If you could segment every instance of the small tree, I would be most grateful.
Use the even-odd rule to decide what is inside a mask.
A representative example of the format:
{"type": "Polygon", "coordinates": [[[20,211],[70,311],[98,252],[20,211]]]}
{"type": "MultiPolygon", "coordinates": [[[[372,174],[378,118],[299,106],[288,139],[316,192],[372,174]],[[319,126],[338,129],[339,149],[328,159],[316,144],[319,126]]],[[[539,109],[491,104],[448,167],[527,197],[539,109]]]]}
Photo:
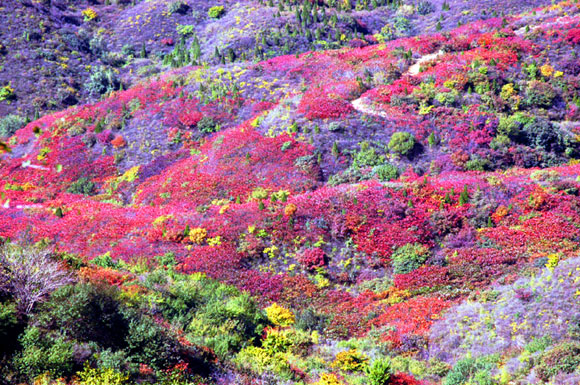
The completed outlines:
{"type": "Polygon", "coordinates": [[[21,313],[27,314],[31,312],[36,303],[42,300],[49,294],[58,288],[72,282],[70,274],[62,268],[61,264],[53,259],[51,253],[47,250],[32,246],[21,246],[14,244],[6,244],[0,250],[0,291],[4,291],[13,295],[17,301],[18,309],[21,313]]]}

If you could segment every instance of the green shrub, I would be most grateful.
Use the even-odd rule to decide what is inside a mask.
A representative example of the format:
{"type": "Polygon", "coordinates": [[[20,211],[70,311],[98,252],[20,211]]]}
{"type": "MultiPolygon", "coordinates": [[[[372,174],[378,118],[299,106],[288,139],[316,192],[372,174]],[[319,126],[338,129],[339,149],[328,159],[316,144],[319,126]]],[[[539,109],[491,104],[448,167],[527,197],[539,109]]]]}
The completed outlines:
{"type": "Polygon", "coordinates": [[[511,143],[511,141],[508,136],[500,134],[499,134],[492,140],[490,144],[490,148],[497,151],[505,151],[510,147],[511,143]]]}
{"type": "Polygon", "coordinates": [[[491,376],[491,371],[497,368],[499,357],[495,355],[486,356],[475,359],[471,358],[466,358],[458,361],[446,377],[443,383],[445,385],[464,385],[466,382],[474,385],[494,385],[495,383],[491,376]]]}
{"type": "Polygon", "coordinates": [[[466,383],[471,377],[474,374],[475,360],[471,358],[466,358],[457,362],[445,379],[444,385],[462,385],[466,383]]]}
{"type": "Polygon", "coordinates": [[[290,343],[290,353],[300,356],[306,356],[308,353],[310,348],[313,344],[313,339],[310,333],[302,330],[298,330],[291,328],[293,329],[284,329],[283,333],[290,343]]]}
{"type": "Polygon", "coordinates": [[[197,124],[197,127],[201,133],[210,133],[217,132],[220,128],[218,123],[215,120],[215,119],[209,116],[205,116],[201,118],[197,124]]]}
{"type": "Polygon", "coordinates": [[[490,168],[490,164],[489,160],[485,159],[475,156],[474,155],[471,159],[466,162],[464,166],[465,170],[470,171],[484,171],[490,168]]]}
{"type": "Polygon", "coordinates": [[[548,83],[534,80],[529,82],[525,95],[526,95],[525,102],[530,106],[545,107],[549,107],[552,105],[553,101],[556,96],[556,93],[552,86],[548,83]]]}
{"type": "Polygon", "coordinates": [[[366,167],[371,167],[380,165],[384,163],[385,158],[377,153],[375,148],[370,146],[370,144],[366,141],[364,141],[359,144],[360,150],[354,155],[353,160],[353,167],[357,168],[366,167]]]}
{"type": "Polygon", "coordinates": [[[540,338],[535,338],[535,337],[523,348],[530,353],[534,353],[543,351],[548,347],[553,344],[553,339],[549,336],[547,335],[540,338]]]}
{"type": "Polygon", "coordinates": [[[241,293],[236,289],[202,277],[197,284],[199,285],[201,302],[197,307],[193,318],[186,329],[191,340],[198,344],[211,347],[219,356],[223,357],[237,351],[259,339],[262,330],[266,323],[266,318],[255,302],[246,293],[241,293]]]}
{"type": "Polygon", "coordinates": [[[123,341],[128,331],[128,322],[125,318],[122,307],[118,299],[118,292],[115,288],[98,286],[90,284],[66,285],[55,291],[47,302],[41,305],[35,321],[47,329],[60,330],[66,330],[68,336],[82,342],[95,342],[106,348],[122,348],[126,345],[123,341]]]}
{"type": "Polygon", "coordinates": [[[91,96],[97,96],[105,94],[113,91],[119,89],[121,84],[119,79],[117,73],[111,69],[102,66],[95,69],[91,75],[88,81],[85,85],[85,88],[91,96]]]}
{"type": "Polygon", "coordinates": [[[435,9],[434,5],[431,2],[423,0],[418,3],[417,8],[417,12],[421,15],[426,15],[434,11],[435,9]]]}
{"type": "Polygon", "coordinates": [[[52,334],[48,334],[42,333],[38,327],[30,326],[24,332],[20,338],[20,343],[22,347],[21,352],[16,355],[14,359],[15,366],[25,378],[32,379],[46,372],[50,372],[54,376],[68,376],[72,374],[75,365],[74,358],[74,344],[66,339],[58,333],[52,334]]]}
{"type": "Polygon", "coordinates": [[[458,92],[455,91],[451,92],[446,92],[438,93],[436,94],[434,99],[436,100],[443,105],[447,106],[451,106],[452,105],[456,102],[457,98],[457,93],[458,92]]]}
{"type": "Polygon", "coordinates": [[[406,274],[420,267],[426,261],[429,256],[429,248],[420,244],[407,244],[399,248],[393,253],[391,257],[394,274],[406,274]]]}
{"type": "Polygon", "coordinates": [[[536,368],[539,378],[547,382],[552,377],[561,372],[568,373],[573,373],[580,364],[580,342],[564,342],[557,345],[550,350],[543,353],[540,357],[540,363],[536,368]]]}
{"type": "Polygon", "coordinates": [[[92,265],[93,264],[104,268],[114,268],[118,267],[118,263],[111,258],[110,252],[108,252],[95,258],[91,260],[92,265]]]}
{"type": "Polygon", "coordinates": [[[98,368],[103,369],[112,369],[121,372],[127,365],[128,360],[126,354],[123,350],[114,351],[110,349],[105,349],[94,356],[98,368]]]}
{"type": "Polygon", "coordinates": [[[0,302],[0,340],[4,342],[4,343],[0,345],[0,353],[11,346],[10,342],[14,339],[18,325],[17,308],[15,302],[8,301],[4,302],[0,302]]]}
{"type": "Polygon", "coordinates": [[[382,359],[378,359],[372,362],[372,364],[367,367],[365,371],[369,385],[388,385],[392,371],[390,360],[387,358],[382,359]]]}
{"type": "Polygon", "coordinates": [[[380,165],[373,168],[373,173],[377,176],[379,180],[384,181],[389,181],[398,178],[400,173],[397,167],[389,163],[384,164],[380,165]]]}
{"type": "Polygon", "coordinates": [[[15,132],[21,128],[26,124],[26,120],[22,117],[12,114],[10,114],[0,119],[0,137],[8,137],[12,136],[15,132]]]}
{"type": "Polygon", "coordinates": [[[176,364],[179,362],[179,343],[168,336],[162,326],[147,317],[141,317],[137,314],[127,314],[130,320],[128,333],[125,339],[129,359],[134,362],[141,363],[146,363],[153,368],[157,370],[161,370],[176,364]]]}
{"type": "Polygon", "coordinates": [[[445,362],[438,360],[434,359],[429,361],[429,366],[427,370],[427,374],[431,376],[442,377],[444,377],[449,373],[451,366],[445,362]]]}
{"type": "Polygon", "coordinates": [[[408,154],[414,147],[416,142],[414,136],[407,132],[395,132],[392,136],[388,144],[388,147],[390,151],[403,155],[408,154]]]}
{"type": "Polygon", "coordinates": [[[176,29],[178,34],[184,36],[189,36],[194,34],[195,32],[195,26],[193,25],[181,25],[181,24],[176,27],[176,29]]]}
{"type": "Polygon", "coordinates": [[[181,0],[175,0],[177,1],[173,1],[167,5],[167,11],[169,15],[172,15],[176,13],[183,14],[184,14],[190,9],[189,5],[185,2],[181,0]]]}
{"type": "Polygon", "coordinates": [[[410,31],[412,28],[411,22],[406,18],[402,16],[396,16],[393,20],[393,25],[396,30],[400,33],[404,33],[410,31]]]}
{"type": "Polygon", "coordinates": [[[561,133],[559,131],[552,122],[544,118],[535,118],[528,122],[523,126],[522,131],[523,141],[531,146],[540,148],[549,151],[556,151],[561,149],[562,141],[561,133]]]}
{"type": "Polygon", "coordinates": [[[208,11],[208,16],[215,19],[219,18],[223,15],[225,11],[224,6],[212,6],[208,11]]]}
{"type": "Polygon", "coordinates": [[[82,194],[86,196],[93,195],[96,186],[89,178],[82,177],[77,180],[71,184],[67,190],[67,192],[75,194],[82,194]]]}
{"type": "Polygon", "coordinates": [[[515,137],[519,135],[523,122],[515,115],[510,116],[504,116],[500,117],[497,129],[498,134],[503,136],[510,137],[515,137]]]}
{"type": "Polygon", "coordinates": [[[296,317],[294,326],[298,329],[308,331],[312,331],[316,330],[322,332],[327,322],[327,320],[325,316],[317,313],[313,308],[308,308],[300,312],[296,317]]]}

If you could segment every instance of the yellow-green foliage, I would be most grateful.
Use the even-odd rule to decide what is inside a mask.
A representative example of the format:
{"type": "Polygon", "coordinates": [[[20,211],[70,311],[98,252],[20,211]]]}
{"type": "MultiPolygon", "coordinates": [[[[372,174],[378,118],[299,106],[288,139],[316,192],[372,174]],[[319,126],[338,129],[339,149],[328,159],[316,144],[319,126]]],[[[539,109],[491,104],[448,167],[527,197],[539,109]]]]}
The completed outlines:
{"type": "Polygon", "coordinates": [[[338,353],[335,358],[331,365],[334,368],[339,369],[345,371],[353,372],[360,371],[364,370],[368,363],[369,358],[367,356],[355,349],[350,349],[338,353]]]}
{"type": "Polygon", "coordinates": [[[269,329],[266,336],[262,343],[262,347],[272,354],[277,353],[291,353],[300,356],[304,356],[307,354],[310,347],[313,343],[313,339],[309,333],[301,330],[297,330],[293,328],[287,329],[269,329]]]}
{"type": "Polygon", "coordinates": [[[289,310],[285,308],[280,306],[276,303],[274,303],[265,309],[268,319],[275,325],[285,327],[294,324],[295,320],[295,315],[289,310]]]}
{"type": "Polygon", "coordinates": [[[284,353],[288,351],[292,343],[285,332],[275,329],[270,329],[267,333],[266,338],[262,342],[262,347],[271,354],[280,353],[284,353]]]}
{"type": "Polygon", "coordinates": [[[286,359],[285,355],[281,353],[272,354],[266,349],[253,346],[248,346],[240,351],[235,357],[234,361],[239,367],[247,369],[257,373],[272,372],[287,378],[291,377],[290,366],[286,359]]]}
{"type": "Polygon", "coordinates": [[[223,15],[224,11],[224,6],[212,6],[208,11],[208,16],[211,18],[218,18],[223,15]]]}
{"type": "Polygon", "coordinates": [[[77,373],[79,379],[75,384],[82,385],[119,385],[128,383],[129,376],[125,374],[116,371],[112,369],[97,369],[86,366],[82,372],[77,373]]]}
{"type": "Polygon", "coordinates": [[[425,375],[427,368],[424,362],[420,361],[410,358],[402,356],[397,356],[391,359],[391,365],[394,371],[407,372],[411,372],[415,377],[421,378],[425,375]]]}
{"type": "Polygon", "coordinates": [[[268,191],[261,187],[259,187],[252,191],[252,198],[256,200],[262,200],[267,198],[268,196],[268,191]]]}
{"type": "Polygon", "coordinates": [[[314,383],[314,385],[344,385],[344,383],[340,381],[336,375],[331,373],[322,373],[318,382],[314,383]]]}
{"type": "Polygon", "coordinates": [[[14,87],[13,89],[11,85],[7,85],[1,88],[0,89],[0,101],[10,100],[14,99],[14,87]]]}

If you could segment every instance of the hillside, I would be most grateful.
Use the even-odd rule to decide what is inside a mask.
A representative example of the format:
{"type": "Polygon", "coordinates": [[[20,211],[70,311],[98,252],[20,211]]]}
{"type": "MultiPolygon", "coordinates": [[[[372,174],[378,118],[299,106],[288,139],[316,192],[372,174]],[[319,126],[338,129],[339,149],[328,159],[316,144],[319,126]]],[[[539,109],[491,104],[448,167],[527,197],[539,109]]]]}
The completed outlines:
{"type": "Polygon", "coordinates": [[[0,384],[372,384],[576,384],[580,379],[580,281],[578,253],[580,237],[580,2],[425,2],[345,1],[293,2],[103,1],[47,1],[9,1],[1,6],[0,99],[0,329],[0,384]]]}

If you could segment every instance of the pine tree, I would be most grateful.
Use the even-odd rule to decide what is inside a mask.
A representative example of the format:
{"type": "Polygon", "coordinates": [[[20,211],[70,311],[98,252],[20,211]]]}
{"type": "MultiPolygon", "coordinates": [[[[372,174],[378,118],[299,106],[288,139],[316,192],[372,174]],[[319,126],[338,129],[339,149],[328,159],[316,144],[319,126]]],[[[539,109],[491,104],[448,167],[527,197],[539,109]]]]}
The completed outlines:
{"type": "Polygon", "coordinates": [[[467,187],[467,185],[464,185],[464,188],[460,195],[459,199],[459,203],[460,205],[464,205],[468,203],[469,201],[469,193],[467,187]]]}
{"type": "Polygon", "coordinates": [[[452,202],[451,199],[449,192],[447,192],[444,197],[443,203],[448,204],[450,204],[452,202]]]}
{"type": "Polygon", "coordinates": [[[337,142],[334,142],[332,148],[332,155],[336,157],[338,157],[339,153],[338,145],[337,142]]]}
{"type": "Polygon", "coordinates": [[[428,141],[429,147],[434,147],[436,143],[436,138],[434,132],[431,132],[428,138],[428,141]]]}
{"type": "Polygon", "coordinates": [[[229,47],[227,57],[228,55],[228,61],[230,62],[234,62],[236,58],[236,57],[235,53],[231,47],[230,49],[229,47]]]}

